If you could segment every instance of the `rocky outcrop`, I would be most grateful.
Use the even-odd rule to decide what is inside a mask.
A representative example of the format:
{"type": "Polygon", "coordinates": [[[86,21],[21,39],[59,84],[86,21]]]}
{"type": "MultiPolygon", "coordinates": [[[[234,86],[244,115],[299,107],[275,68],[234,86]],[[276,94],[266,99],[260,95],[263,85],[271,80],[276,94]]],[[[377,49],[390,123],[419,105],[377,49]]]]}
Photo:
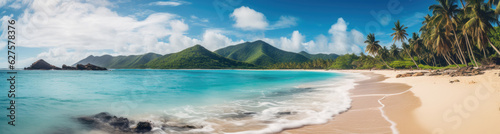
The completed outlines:
{"type": "Polygon", "coordinates": [[[42,59],[39,60],[35,62],[29,67],[23,68],[26,70],[107,70],[106,68],[97,66],[96,65],[88,64],[87,65],[77,64],[76,67],[68,66],[64,64],[63,63],[62,68],[57,67],[48,63],[42,59]]]}
{"type": "Polygon", "coordinates": [[[23,68],[26,70],[58,70],[62,69],[48,63],[42,59],[41,59],[37,61],[33,63],[32,64],[30,67],[23,68]]]}
{"type": "Polygon", "coordinates": [[[77,70],[77,68],[76,67],[68,66],[64,64],[62,66],[62,70],[77,70]]]}
{"type": "MultiPolygon", "coordinates": [[[[110,114],[106,112],[102,112],[91,116],[84,116],[76,118],[76,121],[89,129],[103,131],[109,133],[129,134],[142,133],[156,133],[157,129],[153,132],[153,124],[149,121],[138,121],[130,120],[124,117],[118,117],[110,114]]],[[[198,126],[192,125],[176,122],[172,122],[166,121],[165,123],[154,125],[164,131],[188,131],[194,129],[200,129],[204,126],[198,126]]]]}
{"type": "Polygon", "coordinates": [[[108,113],[104,112],[91,116],[78,117],[77,120],[79,122],[85,126],[90,128],[93,129],[97,129],[113,133],[132,133],[132,129],[130,127],[130,121],[126,118],[113,116],[108,113]]]}
{"type": "Polygon", "coordinates": [[[430,70],[429,72],[419,72],[413,73],[415,72],[409,72],[404,74],[400,74],[396,75],[396,78],[408,77],[417,76],[421,76],[425,75],[430,76],[438,76],[436,75],[445,76],[455,77],[460,76],[472,76],[484,74],[483,70],[496,69],[500,69],[500,65],[496,65],[492,64],[494,65],[487,65],[476,68],[475,68],[472,66],[462,67],[454,70],[450,69],[439,69],[434,71],[430,70]]]}
{"type": "Polygon", "coordinates": [[[147,122],[139,122],[135,128],[134,127],[135,132],[142,133],[151,131],[152,128],[151,123],[147,122]]]}

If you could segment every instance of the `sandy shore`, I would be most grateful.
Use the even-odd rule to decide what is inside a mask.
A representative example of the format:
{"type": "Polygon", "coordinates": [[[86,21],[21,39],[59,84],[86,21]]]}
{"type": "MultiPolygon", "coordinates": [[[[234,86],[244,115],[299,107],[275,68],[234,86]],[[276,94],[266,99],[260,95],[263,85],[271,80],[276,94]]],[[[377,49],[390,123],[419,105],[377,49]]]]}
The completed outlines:
{"type": "Polygon", "coordinates": [[[339,71],[339,72],[358,73],[371,77],[371,79],[363,81],[359,81],[355,89],[351,90],[352,106],[350,110],[334,117],[331,121],[325,124],[308,126],[295,129],[291,129],[281,132],[284,134],[324,134],[347,133],[391,133],[414,134],[432,133],[435,134],[468,134],[472,133],[493,134],[500,134],[500,128],[500,83],[499,70],[494,70],[486,71],[484,75],[468,77],[428,76],[401,78],[394,78],[397,75],[408,71],[379,71],[357,70],[339,71]],[[449,82],[453,80],[458,80],[461,82],[453,83],[449,82]]]}

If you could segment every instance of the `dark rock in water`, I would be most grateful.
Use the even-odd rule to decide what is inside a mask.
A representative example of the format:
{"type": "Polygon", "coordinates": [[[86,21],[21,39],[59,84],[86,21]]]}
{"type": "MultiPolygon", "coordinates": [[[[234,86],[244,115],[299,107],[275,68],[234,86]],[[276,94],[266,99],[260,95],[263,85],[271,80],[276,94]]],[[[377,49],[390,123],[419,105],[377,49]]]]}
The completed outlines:
{"type": "Polygon", "coordinates": [[[293,113],[291,112],[279,112],[276,114],[281,115],[291,115],[293,113]]]}
{"type": "Polygon", "coordinates": [[[23,68],[26,70],[107,70],[106,68],[97,66],[90,64],[85,65],[79,64],[75,67],[67,66],[68,65],[63,65],[62,68],[57,67],[48,63],[42,59],[39,60],[35,62],[29,67],[23,68]]]}
{"type": "Polygon", "coordinates": [[[136,131],[134,132],[137,132],[142,133],[151,131],[152,127],[151,123],[147,122],[139,122],[134,130],[136,131]]]}
{"type": "Polygon", "coordinates": [[[89,63],[85,65],[79,64],[77,64],[76,67],[77,70],[107,70],[106,68],[97,66],[95,65],[93,65],[89,63]]]}
{"type": "Polygon", "coordinates": [[[42,59],[39,60],[33,63],[32,64],[30,67],[24,68],[26,70],[53,70],[51,69],[58,70],[62,69],[48,63],[42,59]]]}
{"type": "Polygon", "coordinates": [[[62,70],[77,70],[77,68],[76,67],[68,66],[64,64],[62,66],[62,70]]]}
{"type": "Polygon", "coordinates": [[[104,112],[92,116],[79,117],[78,116],[77,121],[86,126],[92,129],[97,129],[110,132],[116,133],[117,130],[119,132],[117,133],[122,133],[131,132],[131,130],[129,126],[129,122],[131,122],[126,118],[113,116],[108,113],[104,112]]]}
{"type": "Polygon", "coordinates": [[[129,120],[127,118],[123,118],[123,117],[116,118],[116,116],[114,116],[109,123],[109,124],[115,128],[118,128],[120,130],[124,130],[128,131],[130,130],[129,125],[129,120]]]}
{"type": "Polygon", "coordinates": [[[188,131],[192,129],[199,129],[204,127],[200,127],[191,125],[180,124],[176,124],[178,125],[163,125],[163,127],[171,129],[177,131],[188,131]]]}

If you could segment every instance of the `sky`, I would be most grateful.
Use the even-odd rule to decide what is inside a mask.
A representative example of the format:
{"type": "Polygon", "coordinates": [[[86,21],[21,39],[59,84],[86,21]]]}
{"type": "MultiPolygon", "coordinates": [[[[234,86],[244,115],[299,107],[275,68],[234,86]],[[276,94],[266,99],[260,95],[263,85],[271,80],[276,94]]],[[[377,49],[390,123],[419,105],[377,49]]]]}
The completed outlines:
{"type": "MultiPolygon", "coordinates": [[[[30,0],[0,0],[1,31],[0,40],[0,50],[6,52],[8,20],[15,19],[16,37],[16,68],[25,68],[38,59],[42,59],[56,66],[71,65],[90,55],[98,56],[106,54],[115,55],[136,55],[151,52],[162,54],[174,53],[197,44],[201,45],[212,51],[232,45],[249,41],[262,40],[276,47],[287,51],[296,52],[305,51],[311,53],[334,53],[339,54],[354,53],[358,54],[365,51],[364,40],[369,33],[374,33],[382,46],[392,45],[391,29],[397,20],[408,27],[407,31],[409,35],[419,29],[424,16],[431,13],[427,8],[436,2],[432,0],[162,0],[158,1],[150,0],[45,0],[34,1],[30,0]]],[[[0,59],[0,68],[8,67],[7,55],[0,59]]]]}

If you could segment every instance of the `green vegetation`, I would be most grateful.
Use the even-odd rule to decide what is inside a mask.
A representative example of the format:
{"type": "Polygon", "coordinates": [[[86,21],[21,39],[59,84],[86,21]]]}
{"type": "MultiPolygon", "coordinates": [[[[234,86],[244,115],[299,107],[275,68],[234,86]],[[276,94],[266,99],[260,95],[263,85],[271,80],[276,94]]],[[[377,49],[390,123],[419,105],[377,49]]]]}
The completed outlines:
{"type": "Polygon", "coordinates": [[[395,44],[400,41],[402,49],[394,44],[388,49],[379,45],[379,41],[376,40],[374,34],[369,34],[365,43],[367,44],[366,51],[373,56],[359,56],[352,54],[343,55],[337,58],[330,68],[335,69],[359,69],[372,67],[381,69],[385,68],[408,69],[437,69],[457,67],[463,67],[467,65],[479,66],[485,64],[499,63],[500,52],[497,47],[500,47],[500,38],[499,27],[494,28],[492,24],[499,24],[498,18],[500,9],[492,9],[492,7],[499,4],[499,0],[490,0],[486,3],[481,0],[460,0],[461,8],[459,6],[457,0],[437,0],[438,3],[429,7],[433,14],[424,17],[423,25],[420,30],[420,35],[414,32],[408,40],[407,28],[398,21],[394,23],[393,33],[391,35],[395,44]]]}
{"type": "Polygon", "coordinates": [[[302,55],[296,53],[288,52],[279,49],[274,47],[263,41],[259,40],[252,42],[248,42],[220,49],[214,52],[218,54],[230,59],[241,61],[253,64],[260,66],[265,66],[272,65],[278,63],[300,63],[310,61],[310,59],[302,55]]]}
{"type": "Polygon", "coordinates": [[[188,69],[192,68],[207,69],[246,68],[281,69],[398,69],[437,69],[468,66],[479,66],[483,64],[500,63],[500,57],[500,32],[500,28],[492,26],[500,24],[498,17],[500,13],[499,0],[490,0],[486,2],[482,0],[437,0],[436,4],[429,7],[433,14],[424,16],[423,26],[409,35],[405,26],[398,21],[394,23],[392,36],[394,44],[390,46],[381,46],[373,33],[368,34],[365,41],[367,55],[362,53],[358,55],[354,54],[337,55],[333,54],[309,54],[305,52],[296,53],[280,50],[262,41],[248,42],[224,48],[211,52],[198,45],[173,54],[161,56],[156,54],[150,54],[135,56],[122,56],[114,57],[107,55],[99,57],[90,56],[77,63],[89,63],[110,68],[149,68],[172,69],[188,69]],[[402,43],[399,47],[395,43],[402,43]]]}
{"type": "Polygon", "coordinates": [[[317,59],[306,62],[299,63],[295,62],[283,63],[278,63],[271,65],[267,66],[267,68],[272,69],[326,69],[331,65],[332,65],[334,60],[328,59],[327,60],[321,59],[317,59]]]}
{"type": "Polygon", "coordinates": [[[74,64],[85,64],[90,63],[99,66],[109,68],[144,68],[144,64],[156,58],[161,56],[161,55],[153,53],[146,53],[148,54],[140,55],[120,56],[118,56],[114,57],[110,55],[96,56],[92,56],[92,55],[74,64]]]}
{"type": "Polygon", "coordinates": [[[145,66],[149,68],[164,69],[227,69],[250,68],[257,68],[257,66],[251,64],[228,59],[210,51],[199,45],[194,46],[186,49],[180,52],[165,56],[160,57],[148,62],[145,66]]]}
{"type": "Polygon", "coordinates": [[[319,59],[328,60],[334,60],[340,55],[334,54],[310,54],[304,51],[300,51],[302,52],[299,52],[299,54],[305,56],[305,57],[310,59],[313,60],[319,59]]]}

